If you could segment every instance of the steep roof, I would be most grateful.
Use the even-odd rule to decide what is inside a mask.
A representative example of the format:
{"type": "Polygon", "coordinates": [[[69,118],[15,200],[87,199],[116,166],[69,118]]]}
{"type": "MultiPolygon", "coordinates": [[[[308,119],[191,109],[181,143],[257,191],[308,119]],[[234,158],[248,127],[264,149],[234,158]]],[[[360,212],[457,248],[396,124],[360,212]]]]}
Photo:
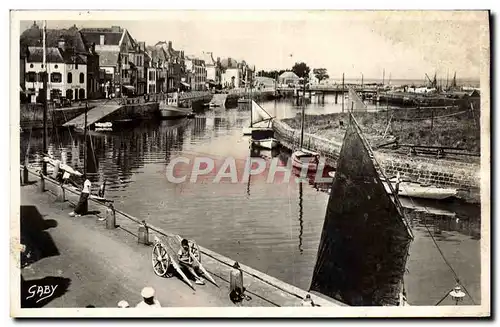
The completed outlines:
{"type": "MultiPolygon", "coordinates": [[[[46,61],[49,63],[67,63],[86,64],[87,62],[86,56],[79,54],[74,55],[68,51],[63,52],[62,50],[56,47],[47,47],[46,50],[46,61]]],[[[27,60],[29,62],[43,62],[43,47],[28,47],[27,60]]]]}
{"type": "Polygon", "coordinates": [[[238,68],[238,63],[235,59],[229,58],[225,58],[221,60],[221,66],[223,69],[234,68],[238,68]]]}
{"type": "Polygon", "coordinates": [[[90,44],[95,43],[96,45],[100,45],[100,36],[104,34],[104,45],[119,45],[123,35],[124,30],[120,28],[82,28],[81,32],[85,38],[86,41],[90,44]]]}
{"type": "Polygon", "coordinates": [[[281,79],[299,79],[299,78],[295,73],[290,71],[287,71],[283,73],[278,77],[281,79]]]}
{"type": "Polygon", "coordinates": [[[203,59],[205,63],[206,66],[215,66],[216,63],[214,59],[213,58],[213,53],[211,52],[203,52],[201,56],[201,59],[203,59]]]}
{"type": "MultiPolygon", "coordinates": [[[[66,48],[74,49],[78,53],[89,53],[89,47],[87,46],[84,38],[77,28],[74,26],[68,29],[46,29],[46,47],[57,47],[60,39],[64,39],[66,48]]],[[[35,24],[23,32],[20,37],[20,42],[21,48],[30,46],[35,47],[43,47],[43,37],[42,28],[35,24]]]]}

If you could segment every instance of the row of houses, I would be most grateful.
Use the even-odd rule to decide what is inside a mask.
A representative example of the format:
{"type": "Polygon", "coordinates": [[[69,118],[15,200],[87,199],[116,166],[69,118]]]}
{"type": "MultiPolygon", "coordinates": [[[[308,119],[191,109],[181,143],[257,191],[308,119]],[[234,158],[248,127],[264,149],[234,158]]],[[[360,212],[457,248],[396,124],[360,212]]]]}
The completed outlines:
{"type": "Polygon", "coordinates": [[[75,26],[67,29],[46,29],[45,38],[45,57],[47,67],[44,67],[43,28],[35,23],[20,35],[20,70],[21,92],[31,101],[40,101],[41,89],[43,89],[43,74],[46,70],[48,74],[47,89],[47,100],[65,99],[72,100],[91,99],[185,91],[199,91],[217,88],[239,88],[248,86],[254,79],[255,67],[242,60],[238,61],[232,58],[214,58],[213,52],[203,52],[199,55],[187,55],[181,50],[175,50],[171,41],[161,41],[151,46],[134,39],[128,30],[119,26],[100,28],[85,28],[79,29],[75,26]]]}

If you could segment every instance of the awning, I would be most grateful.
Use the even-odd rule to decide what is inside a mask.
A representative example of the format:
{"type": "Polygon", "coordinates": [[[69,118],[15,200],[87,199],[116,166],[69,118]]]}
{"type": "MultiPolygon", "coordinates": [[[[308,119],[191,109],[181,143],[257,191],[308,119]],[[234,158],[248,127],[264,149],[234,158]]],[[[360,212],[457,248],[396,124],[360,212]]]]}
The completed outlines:
{"type": "Polygon", "coordinates": [[[134,86],[130,85],[123,85],[123,87],[129,90],[133,90],[136,88],[134,86]]]}
{"type": "Polygon", "coordinates": [[[181,84],[187,87],[191,87],[188,83],[182,82],[181,83],[181,84]]]}

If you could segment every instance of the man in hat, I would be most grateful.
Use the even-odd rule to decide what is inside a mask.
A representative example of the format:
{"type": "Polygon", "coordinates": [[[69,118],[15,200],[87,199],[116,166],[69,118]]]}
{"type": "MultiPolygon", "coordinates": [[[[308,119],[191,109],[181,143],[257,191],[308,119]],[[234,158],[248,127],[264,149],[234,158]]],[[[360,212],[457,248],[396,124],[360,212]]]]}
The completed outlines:
{"type": "Polygon", "coordinates": [[[130,306],[128,302],[124,300],[120,300],[122,301],[118,302],[118,307],[121,308],[129,308],[130,306]]]}
{"type": "Polygon", "coordinates": [[[142,308],[153,307],[157,308],[161,307],[159,301],[154,298],[155,292],[153,288],[151,287],[144,287],[141,292],[141,296],[143,297],[143,301],[139,302],[136,306],[136,308],[142,308]]]}
{"type": "Polygon", "coordinates": [[[314,307],[315,306],[310,295],[311,294],[307,294],[305,298],[305,299],[302,300],[301,305],[302,306],[310,307],[314,307]]]}

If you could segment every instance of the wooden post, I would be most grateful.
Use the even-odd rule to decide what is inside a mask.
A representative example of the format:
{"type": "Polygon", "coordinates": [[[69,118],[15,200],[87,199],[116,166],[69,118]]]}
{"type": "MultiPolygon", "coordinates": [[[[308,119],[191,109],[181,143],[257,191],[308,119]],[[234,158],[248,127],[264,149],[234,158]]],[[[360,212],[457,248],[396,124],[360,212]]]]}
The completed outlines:
{"type": "Polygon", "coordinates": [[[43,193],[44,191],[45,193],[45,181],[44,176],[41,170],[40,173],[40,181],[38,187],[39,192],[43,193]]]}
{"type": "Polygon", "coordinates": [[[433,130],[433,126],[434,114],[434,109],[431,109],[431,125],[430,127],[431,131],[433,130]]]}
{"type": "Polygon", "coordinates": [[[149,239],[149,230],[145,220],[142,221],[143,225],[138,227],[138,243],[146,245],[148,245],[150,244],[149,239]]]}
{"type": "Polygon", "coordinates": [[[342,112],[344,112],[344,95],[345,97],[344,92],[344,74],[343,72],[342,79],[342,112]]]}
{"type": "Polygon", "coordinates": [[[115,210],[112,203],[111,202],[106,210],[106,229],[112,229],[116,228],[116,217],[115,210]]]}
{"type": "Polygon", "coordinates": [[[335,95],[335,104],[338,104],[338,92],[336,92],[335,95]]]}
{"type": "Polygon", "coordinates": [[[23,167],[22,184],[25,185],[27,185],[29,182],[29,173],[25,162],[25,165],[23,167]]]}

